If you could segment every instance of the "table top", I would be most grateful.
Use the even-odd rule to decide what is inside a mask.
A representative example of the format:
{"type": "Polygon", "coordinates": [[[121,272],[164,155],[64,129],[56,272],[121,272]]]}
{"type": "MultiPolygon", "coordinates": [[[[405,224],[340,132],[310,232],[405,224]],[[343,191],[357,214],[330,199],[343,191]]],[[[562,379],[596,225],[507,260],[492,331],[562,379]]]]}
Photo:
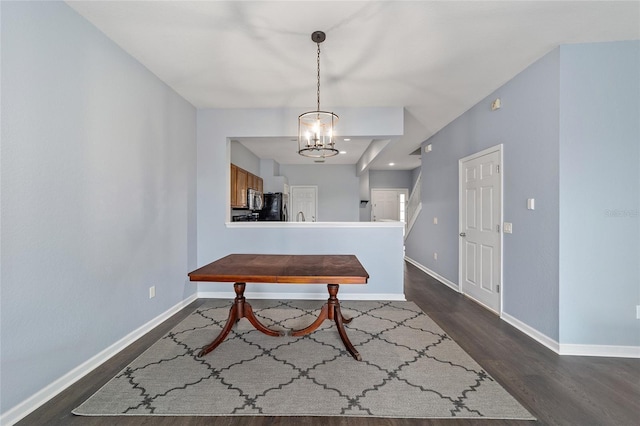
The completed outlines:
{"type": "Polygon", "coordinates": [[[276,255],[254,254],[231,254],[193,271],[188,274],[190,281],[228,282],[281,283],[293,283],[356,284],[366,284],[369,276],[355,255],[276,255]]]}

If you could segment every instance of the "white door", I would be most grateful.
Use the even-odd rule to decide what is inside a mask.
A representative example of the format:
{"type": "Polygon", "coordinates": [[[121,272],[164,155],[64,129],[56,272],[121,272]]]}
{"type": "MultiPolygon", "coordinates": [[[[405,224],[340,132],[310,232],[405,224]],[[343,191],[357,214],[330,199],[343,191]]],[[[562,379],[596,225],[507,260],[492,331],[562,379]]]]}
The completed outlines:
{"type": "Polygon", "coordinates": [[[301,221],[313,222],[317,222],[317,186],[290,186],[290,192],[291,196],[290,201],[289,220],[295,222],[303,222],[301,221]]]}
{"type": "Polygon", "coordinates": [[[408,189],[371,189],[372,217],[372,221],[401,221],[405,222],[405,205],[408,198],[408,189]]]}
{"type": "Polygon", "coordinates": [[[501,176],[502,158],[502,146],[500,145],[460,160],[459,165],[459,271],[459,281],[463,292],[495,312],[501,313],[501,302],[500,289],[502,270],[502,235],[500,226],[502,219],[502,180],[501,176]]]}

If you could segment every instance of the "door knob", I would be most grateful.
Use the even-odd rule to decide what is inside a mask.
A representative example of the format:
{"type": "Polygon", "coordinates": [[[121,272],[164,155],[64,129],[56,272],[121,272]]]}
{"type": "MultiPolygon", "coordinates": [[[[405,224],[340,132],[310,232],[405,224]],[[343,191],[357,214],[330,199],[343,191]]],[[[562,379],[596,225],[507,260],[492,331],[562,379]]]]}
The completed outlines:
{"type": "Polygon", "coordinates": [[[461,232],[459,235],[462,237],[466,237],[466,233],[465,232],[461,232]]]}

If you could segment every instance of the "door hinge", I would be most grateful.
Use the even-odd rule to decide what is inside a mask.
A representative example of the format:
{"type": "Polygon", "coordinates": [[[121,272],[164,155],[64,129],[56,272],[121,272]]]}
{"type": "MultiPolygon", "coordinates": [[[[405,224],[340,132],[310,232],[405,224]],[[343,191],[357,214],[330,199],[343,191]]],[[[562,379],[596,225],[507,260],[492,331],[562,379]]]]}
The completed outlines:
{"type": "Polygon", "coordinates": [[[496,173],[500,173],[500,165],[497,165],[496,168],[496,173]]]}
{"type": "Polygon", "coordinates": [[[496,288],[496,292],[499,293],[500,293],[500,285],[497,285],[496,288]]]}
{"type": "Polygon", "coordinates": [[[500,231],[500,224],[496,225],[497,232],[499,233],[500,231]]]}

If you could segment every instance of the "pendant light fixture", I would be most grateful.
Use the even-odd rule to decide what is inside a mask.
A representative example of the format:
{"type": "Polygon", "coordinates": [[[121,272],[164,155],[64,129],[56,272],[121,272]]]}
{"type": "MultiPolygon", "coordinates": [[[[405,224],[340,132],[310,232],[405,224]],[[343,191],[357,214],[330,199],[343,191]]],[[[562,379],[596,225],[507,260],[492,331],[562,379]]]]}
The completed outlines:
{"type": "Polygon", "coordinates": [[[316,111],[305,112],[298,117],[298,153],[303,156],[315,158],[324,158],[337,155],[340,152],[335,147],[334,130],[339,118],[335,113],[320,110],[320,44],[325,40],[326,36],[324,32],[320,31],[316,31],[312,33],[311,38],[317,45],[317,107],[316,111]]]}

